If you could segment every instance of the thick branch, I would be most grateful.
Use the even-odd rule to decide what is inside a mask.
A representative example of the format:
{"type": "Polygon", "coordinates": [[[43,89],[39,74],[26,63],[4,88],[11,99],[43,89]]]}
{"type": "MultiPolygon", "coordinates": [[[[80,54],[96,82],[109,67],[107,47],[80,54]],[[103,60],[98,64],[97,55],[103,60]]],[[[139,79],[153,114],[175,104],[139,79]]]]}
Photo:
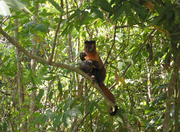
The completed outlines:
{"type": "Polygon", "coordinates": [[[5,32],[2,28],[1,26],[0,28],[0,33],[13,45],[21,52],[22,52],[27,56],[32,59],[34,59],[38,62],[44,64],[46,64],[52,66],[63,68],[69,70],[73,72],[75,72],[81,75],[92,82],[97,90],[98,90],[109,103],[109,104],[113,105],[115,105],[111,103],[103,93],[101,89],[98,85],[99,84],[93,83],[93,82],[91,78],[92,77],[90,77],[85,73],[78,68],[76,67],[61,63],[51,62],[48,61],[40,57],[36,56],[32,54],[26,50],[15,40],[5,32]]]}
{"type": "Polygon", "coordinates": [[[65,64],[52,62],[47,61],[44,59],[40,57],[34,55],[26,50],[15,40],[4,31],[3,30],[0,26],[0,33],[13,45],[18,48],[20,52],[22,52],[27,56],[32,59],[34,59],[39,62],[45,64],[49,65],[63,68],[73,71],[78,72],[77,70],[78,69],[71,66],[65,64]]]}

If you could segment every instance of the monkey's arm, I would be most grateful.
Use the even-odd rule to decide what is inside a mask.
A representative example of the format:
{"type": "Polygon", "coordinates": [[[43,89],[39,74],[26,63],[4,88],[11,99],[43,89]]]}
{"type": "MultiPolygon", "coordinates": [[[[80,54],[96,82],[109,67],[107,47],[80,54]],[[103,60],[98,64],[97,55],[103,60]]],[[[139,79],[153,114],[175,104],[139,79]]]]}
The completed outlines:
{"type": "Polygon", "coordinates": [[[88,60],[83,60],[85,61],[81,61],[79,64],[79,68],[86,73],[91,74],[92,74],[92,71],[94,67],[92,63],[92,61],[88,60]]]}
{"type": "Polygon", "coordinates": [[[88,55],[84,52],[82,52],[81,51],[80,56],[81,61],[84,61],[86,56],[88,55]]]}

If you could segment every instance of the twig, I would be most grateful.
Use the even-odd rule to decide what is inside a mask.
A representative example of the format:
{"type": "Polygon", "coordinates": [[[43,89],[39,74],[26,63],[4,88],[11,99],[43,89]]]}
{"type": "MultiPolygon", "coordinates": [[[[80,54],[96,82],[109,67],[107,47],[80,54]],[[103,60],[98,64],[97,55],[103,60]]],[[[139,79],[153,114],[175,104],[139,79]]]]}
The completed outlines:
{"type": "Polygon", "coordinates": [[[55,34],[53,45],[52,50],[51,56],[49,58],[49,62],[52,62],[55,50],[55,49],[57,42],[56,43],[58,34],[60,28],[61,20],[62,16],[60,16],[57,28],[55,34]]]}
{"type": "Polygon", "coordinates": [[[90,32],[89,27],[88,29],[87,24],[85,27],[87,32],[89,36],[90,41],[92,38],[92,34],[90,32]]]}
{"type": "MultiPolygon", "coordinates": [[[[153,34],[155,30],[153,30],[148,36],[146,40],[144,42],[140,47],[137,53],[135,53],[137,54],[132,57],[134,61],[135,58],[136,60],[136,58],[140,53],[143,47],[145,46],[144,43],[146,43],[151,35],[153,34]]],[[[130,65],[129,63],[122,74],[122,76],[123,78],[130,67],[131,67],[132,63],[130,63],[130,65]]],[[[111,89],[117,85],[118,83],[115,82],[110,88],[111,89]]]]}
{"type": "Polygon", "coordinates": [[[0,24],[0,26],[1,26],[11,17],[5,17],[0,24]]]}
{"type": "Polygon", "coordinates": [[[104,63],[105,66],[107,63],[113,48],[115,44],[116,32],[117,27],[116,29],[117,22],[116,21],[114,28],[114,34],[113,39],[113,43],[109,51],[106,59],[104,63]]]}
{"type": "Polygon", "coordinates": [[[116,29],[121,28],[126,28],[130,27],[139,28],[138,26],[132,25],[123,25],[121,26],[116,26],[116,29]]]}
{"type": "MultiPolygon", "coordinates": [[[[53,45],[52,50],[51,56],[49,58],[49,62],[52,62],[55,50],[56,45],[57,43],[57,39],[58,33],[60,29],[60,26],[62,18],[62,13],[59,17],[59,20],[55,34],[53,45]]],[[[63,11],[64,5],[63,0],[61,0],[60,3],[60,4],[63,11]]]]}
{"type": "MultiPolygon", "coordinates": [[[[151,36],[156,30],[152,30],[154,31],[151,31],[149,35],[148,34],[146,41],[145,39],[144,43],[141,44],[138,51],[136,53],[132,58],[134,61],[138,55],[139,55],[141,51],[144,47],[147,42],[151,36]]],[[[128,65],[124,71],[122,75],[123,76],[125,76],[126,73],[131,66],[133,64],[131,63],[129,64],[128,65]]]]}

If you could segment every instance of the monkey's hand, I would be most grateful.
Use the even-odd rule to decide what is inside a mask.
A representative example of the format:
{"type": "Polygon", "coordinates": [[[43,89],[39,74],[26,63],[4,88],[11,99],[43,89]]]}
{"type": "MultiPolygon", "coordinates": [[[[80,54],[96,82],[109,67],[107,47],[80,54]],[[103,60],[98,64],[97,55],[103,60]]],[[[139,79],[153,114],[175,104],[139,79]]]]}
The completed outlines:
{"type": "Polygon", "coordinates": [[[93,67],[94,65],[93,66],[93,61],[91,60],[85,60],[85,63],[90,66],[93,67]]]}
{"type": "Polygon", "coordinates": [[[81,52],[80,54],[80,58],[83,62],[85,60],[85,56],[87,56],[85,52],[81,52]]]}

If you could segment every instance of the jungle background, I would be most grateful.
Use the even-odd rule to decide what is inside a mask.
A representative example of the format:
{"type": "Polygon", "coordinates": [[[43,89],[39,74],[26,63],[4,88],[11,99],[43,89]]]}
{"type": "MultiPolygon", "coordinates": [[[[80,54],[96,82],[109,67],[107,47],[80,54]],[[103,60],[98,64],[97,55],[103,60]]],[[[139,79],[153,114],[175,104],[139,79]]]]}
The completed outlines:
{"type": "Polygon", "coordinates": [[[0,107],[0,131],[5,132],[93,132],[180,132],[180,88],[179,84],[180,52],[180,0],[25,0],[21,1],[15,0],[0,0],[0,107]],[[96,40],[98,51],[105,65],[107,72],[105,83],[115,96],[119,109],[119,113],[113,117],[108,114],[108,107],[105,100],[100,92],[96,88],[91,81],[78,67],[80,51],[83,51],[83,44],[85,40],[96,40]]]}

